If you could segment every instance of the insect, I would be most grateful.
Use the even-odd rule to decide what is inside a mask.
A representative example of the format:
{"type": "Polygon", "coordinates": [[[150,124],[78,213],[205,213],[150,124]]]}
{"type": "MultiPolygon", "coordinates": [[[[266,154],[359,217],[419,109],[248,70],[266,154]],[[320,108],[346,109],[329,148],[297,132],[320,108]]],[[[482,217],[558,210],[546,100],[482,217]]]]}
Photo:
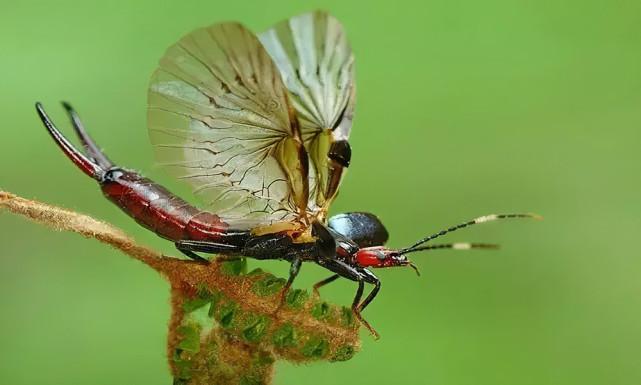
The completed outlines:
{"type": "Polygon", "coordinates": [[[80,170],[97,181],[104,195],[141,225],[175,244],[177,249],[194,260],[210,263],[202,254],[215,254],[225,259],[248,257],[258,259],[280,259],[291,263],[288,279],[282,291],[281,302],[305,261],[313,261],[334,274],[313,286],[315,291],[342,276],[359,284],[351,307],[355,316],[376,337],[376,332],[360,314],[379,293],[382,284],[369,268],[404,266],[416,269],[407,255],[422,250],[490,248],[495,245],[470,243],[428,244],[434,239],[467,226],[505,218],[535,216],[531,214],[486,215],[440,231],[402,249],[387,248],[388,232],[376,215],[362,212],[339,214],[328,218],[328,211],[351,159],[349,138],[355,103],[354,58],[342,27],[336,19],[324,12],[316,11],[291,18],[256,36],[241,24],[229,22],[194,30],[167,50],[151,80],[148,92],[148,129],[159,163],[179,179],[188,182],[204,203],[203,209],[196,207],[136,172],[116,166],[99,148],[87,133],[78,115],[69,104],[63,103],[85,152],[77,150],[54,125],[40,103],[36,104],[38,114],[56,143],[80,170]],[[365,283],[374,286],[363,300],[365,283]]]}

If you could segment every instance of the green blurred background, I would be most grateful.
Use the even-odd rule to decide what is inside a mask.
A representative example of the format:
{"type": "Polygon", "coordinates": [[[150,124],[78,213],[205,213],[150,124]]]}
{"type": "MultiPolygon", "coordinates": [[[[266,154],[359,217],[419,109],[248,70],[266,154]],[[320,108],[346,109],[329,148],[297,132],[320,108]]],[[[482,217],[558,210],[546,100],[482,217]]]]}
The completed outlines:
{"type": "MultiPolygon", "coordinates": [[[[145,126],[147,81],[164,49],[193,28],[225,20],[239,20],[257,32],[280,20],[314,8],[326,8],[344,22],[357,58],[358,106],[352,138],[353,162],[333,211],[366,210],[379,214],[391,232],[390,244],[398,247],[461,220],[491,212],[534,211],[546,216],[544,222],[514,221],[481,226],[454,234],[448,240],[500,242],[504,248],[496,252],[436,252],[414,256],[424,275],[418,279],[409,269],[379,271],[384,289],[365,315],[383,336],[377,343],[363,333],[363,351],[348,363],[303,365],[278,364],[277,384],[437,384],[442,385],[641,384],[641,152],[641,4],[638,0],[448,1],[207,1],[3,2],[0,17],[0,107],[3,128],[0,140],[0,188],[91,214],[124,228],[142,242],[173,253],[169,244],[143,229],[102,198],[97,187],[66,160],[45,133],[32,105],[40,99],[66,133],[71,132],[58,100],[72,101],[101,146],[121,165],[137,169],[187,197],[188,191],[153,167],[145,126]]],[[[75,235],[55,233],[6,213],[0,215],[0,384],[170,384],[165,354],[166,325],[169,316],[168,287],[155,272],[111,249],[75,235]]],[[[351,282],[339,282],[323,291],[329,299],[348,305],[355,289],[351,282]]],[[[317,266],[305,265],[296,286],[306,288],[327,274],[317,266]]],[[[276,262],[250,262],[285,276],[287,264],[276,262]]]]}

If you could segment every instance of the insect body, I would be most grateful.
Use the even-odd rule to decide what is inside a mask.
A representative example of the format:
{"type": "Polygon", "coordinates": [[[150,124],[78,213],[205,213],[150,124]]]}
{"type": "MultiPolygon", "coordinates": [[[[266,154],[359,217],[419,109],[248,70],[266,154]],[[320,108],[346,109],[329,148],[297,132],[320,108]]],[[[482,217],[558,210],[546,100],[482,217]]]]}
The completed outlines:
{"type": "Polygon", "coordinates": [[[98,181],[105,196],[143,226],[175,244],[176,248],[191,258],[207,263],[202,254],[216,254],[228,258],[282,259],[291,263],[290,273],[282,295],[289,289],[304,261],[312,261],[334,273],[314,286],[315,291],[341,276],[356,282],[358,287],[352,308],[357,318],[376,336],[374,329],[360,315],[379,292],[381,283],[369,268],[403,266],[416,267],[406,258],[410,252],[440,248],[487,248],[493,245],[461,243],[438,245],[425,245],[431,240],[463,227],[500,218],[533,216],[528,213],[484,216],[426,237],[410,247],[401,249],[385,248],[388,233],[377,217],[367,213],[346,213],[327,218],[328,211],[351,159],[351,151],[348,140],[352,122],[355,95],[352,54],[342,28],[336,19],[323,12],[311,12],[280,23],[258,37],[238,23],[224,23],[193,31],[167,50],[150,82],[148,116],[150,137],[160,163],[178,178],[189,183],[205,203],[204,208],[197,208],[145,177],[114,165],[99,149],[70,105],[64,104],[85,152],[78,151],[56,128],[40,104],[36,105],[38,113],[52,137],[67,156],[86,174],[98,181]],[[375,286],[363,301],[365,283],[375,286]]]}

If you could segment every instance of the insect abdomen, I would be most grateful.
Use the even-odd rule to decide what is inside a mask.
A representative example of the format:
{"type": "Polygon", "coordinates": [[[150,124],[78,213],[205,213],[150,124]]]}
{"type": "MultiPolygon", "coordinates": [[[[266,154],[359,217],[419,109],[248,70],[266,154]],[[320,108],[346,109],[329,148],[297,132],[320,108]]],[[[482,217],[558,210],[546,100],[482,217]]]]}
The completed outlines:
{"type": "Polygon", "coordinates": [[[224,239],[239,241],[239,231],[229,231],[229,226],[215,214],[198,209],[151,180],[131,171],[115,168],[106,172],[101,184],[104,195],[140,224],[162,237],[173,241],[186,240],[213,241],[220,242],[224,239]]]}
{"type": "Polygon", "coordinates": [[[175,242],[187,240],[209,242],[243,248],[250,234],[249,230],[230,229],[228,224],[214,213],[200,210],[176,196],[163,187],[135,172],[116,167],[99,148],[85,131],[76,113],[69,104],[64,104],[78,136],[87,154],[78,151],[55,126],[40,104],[36,103],[38,113],[49,133],[66,156],[83,172],[99,182],[104,195],[144,227],[164,238],[175,242]]]}

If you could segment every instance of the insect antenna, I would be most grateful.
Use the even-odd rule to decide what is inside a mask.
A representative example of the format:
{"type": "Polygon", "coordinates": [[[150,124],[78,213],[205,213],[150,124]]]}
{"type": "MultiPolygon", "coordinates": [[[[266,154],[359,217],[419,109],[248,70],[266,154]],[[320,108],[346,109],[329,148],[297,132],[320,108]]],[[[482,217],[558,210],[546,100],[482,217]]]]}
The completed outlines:
{"type": "Polygon", "coordinates": [[[479,249],[499,249],[499,244],[476,243],[458,242],[460,243],[439,244],[416,247],[403,253],[404,254],[427,250],[444,249],[464,250],[479,249]]]}
{"type": "Polygon", "coordinates": [[[107,170],[113,167],[113,163],[109,160],[95,143],[91,137],[86,131],[82,122],[79,116],[72,106],[67,102],[61,102],[66,111],[77,135],[85,150],[87,155],[95,162],[104,169],[107,170]]]}
{"type": "MultiPolygon", "coordinates": [[[[459,243],[440,244],[434,245],[430,245],[419,247],[415,247],[412,249],[404,252],[401,254],[406,254],[425,250],[444,249],[466,250],[475,249],[498,249],[500,245],[494,244],[476,243],[459,242],[459,243]]],[[[420,276],[420,272],[417,266],[410,262],[409,261],[408,266],[414,270],[418,276],[420,276]]]]}
{"type": "Polygon", "coordinates": [[[542,219],[542,217],[536,214],[530,213],[513,213],[509,214],[492,214],[479,217],[459,224],[426,237],[418,241],[411,246],[400,250],[401,255],[409,252],[413,252],[417,247],[430,241],[437,238],[460,229],[477,224],[503,219],[516,218],[525,218],[542,219]]]}

